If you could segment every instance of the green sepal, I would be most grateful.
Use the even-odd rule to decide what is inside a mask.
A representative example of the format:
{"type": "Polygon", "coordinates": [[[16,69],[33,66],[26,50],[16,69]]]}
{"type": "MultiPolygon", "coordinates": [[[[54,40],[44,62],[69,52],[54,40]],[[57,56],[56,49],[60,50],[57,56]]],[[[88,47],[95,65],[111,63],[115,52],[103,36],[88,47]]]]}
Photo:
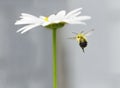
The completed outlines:
{"type": "Polygon", "coordinates": [[[58,29],[64,27],[64,25],[67,23],[63,22],[59,22],[61,23],[53,23],[46,26],[45,27],[49,29],[58,29]]]}

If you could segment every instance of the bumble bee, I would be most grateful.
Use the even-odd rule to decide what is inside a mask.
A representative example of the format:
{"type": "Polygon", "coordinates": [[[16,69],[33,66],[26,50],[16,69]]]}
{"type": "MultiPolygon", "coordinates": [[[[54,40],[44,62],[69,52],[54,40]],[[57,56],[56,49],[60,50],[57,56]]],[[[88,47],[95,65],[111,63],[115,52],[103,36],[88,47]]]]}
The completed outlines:
{"type": "Polygon", "coordinates": [[[72,32],[77,35],[68,39],[74,39],[78,42],[80,47],[82,48],[83,52],[85,52],[84,49],[85,48],[87,47],[88,43],[87,38],[85,37],[89,36],[92,31],[94,31],[94,29],[89,30],[91,31],[86,32],[82,31],[80,33],[72,32]]]}

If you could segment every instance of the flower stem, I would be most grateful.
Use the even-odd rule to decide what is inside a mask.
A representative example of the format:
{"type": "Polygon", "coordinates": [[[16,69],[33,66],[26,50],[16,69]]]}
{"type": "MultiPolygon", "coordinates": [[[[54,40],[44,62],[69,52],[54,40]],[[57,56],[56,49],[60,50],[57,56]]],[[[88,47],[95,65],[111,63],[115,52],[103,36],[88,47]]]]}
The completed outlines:
{"type": "Polygon", "coordinates": [[[52,32],[52,47],[53,57],[53,61],[52,59],[53,63],[52,61],[53,73],[53,88],[57,88],[57,80],[58,82],[57,75],[57,57],[56,53],[57,55],[56,48],[56,29],[53,29],[52,32]]]}

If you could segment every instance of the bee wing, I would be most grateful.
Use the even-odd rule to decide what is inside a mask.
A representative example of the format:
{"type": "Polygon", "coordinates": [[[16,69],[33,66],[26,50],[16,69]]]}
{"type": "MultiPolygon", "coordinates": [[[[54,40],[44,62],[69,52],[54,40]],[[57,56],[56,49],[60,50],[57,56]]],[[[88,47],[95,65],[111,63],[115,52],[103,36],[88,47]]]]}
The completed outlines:
{"type": "Polygon", "coordinates": [[[76,34],[77,34],[79,33],[73,32],[71,33],[76,34]]]}
{"type": "Polygon", "coordinates": [[[76,37],[70,37],[67,39],[76,39],[76,37]]]}
{"type": "Polygon", "coordinates": [[[94,29],[91,29],[91,30],[83,34],[85,34],[85,36],[89,36],[93,33],[94,29]]]}

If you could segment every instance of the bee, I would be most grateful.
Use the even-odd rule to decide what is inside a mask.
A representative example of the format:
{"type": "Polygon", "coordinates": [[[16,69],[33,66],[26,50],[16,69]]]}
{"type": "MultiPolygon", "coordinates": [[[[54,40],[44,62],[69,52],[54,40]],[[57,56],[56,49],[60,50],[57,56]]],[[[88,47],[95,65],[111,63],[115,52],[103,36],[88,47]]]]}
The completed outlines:
{"type": "Polygon", "coordinates": [[[88,44],[87,37],[88,36],[90,35],[93,30],[94,32],[94,29],[91,29],[91,30],[87,32],[82,31],[79,33],[73,32],[71,32],[75,34],[75,36],[68,39],[74,39],[78,42],[80,47],[82,48],[83,52],[85,52],[84,49],[85,48],[86,48],[88,44]]]}

